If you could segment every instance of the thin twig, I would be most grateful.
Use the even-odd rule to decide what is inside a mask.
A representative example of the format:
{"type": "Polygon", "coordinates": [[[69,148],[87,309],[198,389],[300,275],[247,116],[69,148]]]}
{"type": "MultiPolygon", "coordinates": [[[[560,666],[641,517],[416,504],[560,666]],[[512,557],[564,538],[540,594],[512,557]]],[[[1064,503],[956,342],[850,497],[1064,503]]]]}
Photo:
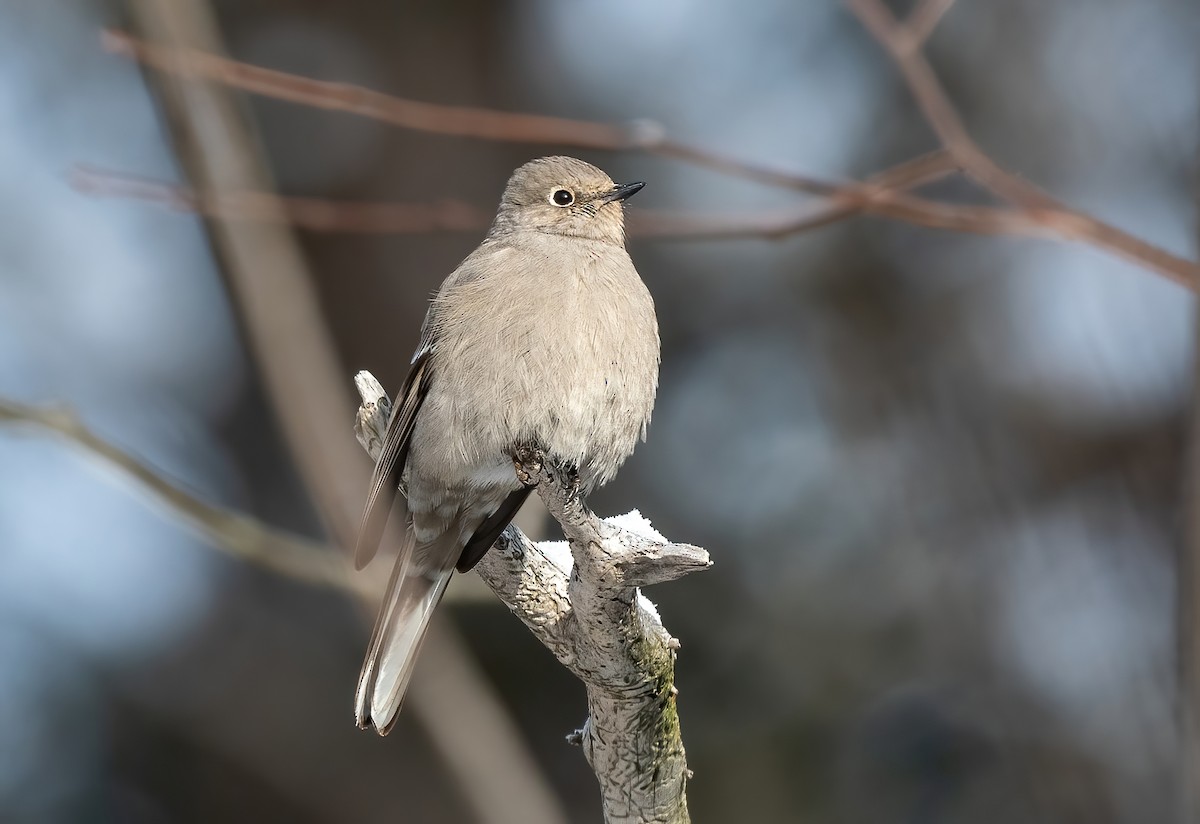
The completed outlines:
{"type": "Polygon", "coordinates": [[[77,166],[70,173],[72,187],[87,194],[135,199],[159,205],[169,209],[195,213],[212,218],[286,224],[312,232],[411,234],[445,231],[467,231],[485,228],[491,219],[489,215],[464,203],[449,200],[436,203],[366,202],[277,195],[266,190],[202,192],[184,185],[87,166],[77,166]]]}
{"type": "Polygon", "coordinates": [[[1152,270],[1192,290],[1200,285],[1200,266],[1156,247],[1122,230],[1069,207],[1031,183],[1001,168],[969,135],[958,112],[920,49],[912,47],[911,37],[881,0],[844,0],[864,26],[884,48],[896,64],[925,118],[945,148],[961,166],[964,173],[995,194],[1017,205],[1032,219],[1046,222],[1053,232],[1065,238],[1083,241],[1152,270]]]}
{"type": "Polygon", "coordinates": [[[702,167],[770,185],[846,201],[877,202],[879,193],[867,185],[853,180],[834,181],[791,172],[735,158],[669,138],[661,126],[641,119],[626,126],[540,115],[505,112],[483,108],[433,104],[394,96],[351,84],[317,80],[249,64],[199,50],[161,46],[109,28],[102,33],[102,43],[108,51],[134,59],[143,64],[175,75],[203,78],[247,92],[325,110],[349,112],[411,130],[494,141],[567,145],[578,148],[615,151],[632,150],[685,161],[702,167]]]}
{"type": "Polygon", "coordinates": [[[239,90],[327,110],[349,112],[411,130],[494,141],[563,145],[600,150],[640,150],[652,154],[684,160],[705,167],[773,185],[825,196],[845,188],[846,183],[829,181],[732,158],[670,139],[659,125],[641,120],[625,126],[540,115],[502,112],[485,108],[434,104],[397,97],[355,85],[318,80],[256,66],[193,49],[166,48],[111,29],[103,32],[103,44],[108,51],[138,60],[145,65],[174,74],[205,78],[239,90]]]}
{"type": "MultiPolygon", "coordinates": [[[[1076,228],[1056,222],[1057,214],[1048,214],[1037,220],[1013,210],[945,204],[900,194],[898,190],[927,183],[952,171],[943,154],[930,154],[882,172],[859,189],[838,193],[833,205],[730,215],[634,210],[630,216],[630,235],[661,239],[713,239],[759,237],[776,238],[816,228],[865,211],[876,211],[922,226],[991,235],[1016,233],[1042,237],[1071,236],[1076,228]]],[[[370,233],[422,233],[438,231],[474,231],[488,226],[488,213],[454,201],[431,204],[345,201],[279,196],[263,191],[227,191],[208,195],[177,184],[87,167],[77,167],[71,182],[83,192],[139,199],[172,208],[224,219],[289,223],[311,231],[370,233]]]]}
{"type": "MultiPolygon", "coordinates": [[[[854,208],[835,218],[829,212],[772,218],[766,231],[752,231],[760,217],[738,223],[662,224],[649,235],[700,238],[774,236],[793,233],[861,212],[932,228],[994,235],[1011,234],[1084,242],[1141,266],[1195,291],[1200,280],[1200,266],[1083,213],[1068,208],[1033,185],[999,168],[971,139],[920,49],[911,47],[912,37],[877,0],[846,0],[867,27],[891,53],[933,128],[956,163],[975,180],[1020,207],[1012,210],[946,204],[855,181],[830,181],[763,166],[668,139],[663,129],[651,123],[637,122],[627,127],[537,115],[515,114],[480,108],[444,106],[398,98],[356,86],[314,80],[246,64],[197,50],[165,48],[110,29],[103,38],[108,49],[170,73],[207,78],[241,90],[331,110],[348,111],[411,129],[490,140],[556,144],[604,150],[636,149],[761,182],[831,198],[831,208],[854,208]]],[[[922,13],[930,23],[934,22],[936,7],[922,13]]]]}
{"type": "MultiPolygon", "coordinates": [[[[658,239],[723,239],[757,237],[777,238],[823,226],[865,211],[875,211],[922,226],[983,234],[1016,233],[1050,237],[1071,232],[1068,226],[1052,226],[1053,214],[1038,222],[1014,210],[951,205],[900,194],[897,190],[926,183],[953,171],[943,154],[930,154],[883,172],[864,185],[835,194],[832,205],[724,215],[631,209],[629,225],[630,235],[658,239]]],[[[346,201],[280,196],[264,191],[225,191],[205,194],[186,186],[83,166],[75,168],[71,181],[81,192],[132,198],[216,218],[291,224],[310,231],[368,233],[425,233],[439,231],[472,231],[487,227],[490,217],[484,212],[454,201],[430,204],[346,201]]]]}
{"type": "Polygon", "coordinates": [[[378,600],[379,587],[365,577],[350,574],[348,563],[324,545],[271,527],[239,513],[210,504],[170,481],[141,461],[95,434],[73,413],[63,408],[35,407],[0,398],[0,422],[35,426],[61,436],[129,476],[174,514],[209,538],[213,545],[235,557],[302,581],[349,591],[378,600]]]}
{"type": "Polygon", "coordinates": [[[1041,190],[1001,169],[970,137],[961,118],[921,50],[912,47],[903,27],[888,8],[879,0],[844,0],[862,24],[887,52],[897,66],[923,115],[943,146],[963,165],[963,171],[997,194],[1021,206],[1043,209],[1061,209],[1059,205],[1041,190]]]}
{"type": "MultiPolygon", "coordinates": [[[[224,191],[207,194],[183,185],[82,165],[73,168],[69,179],[76,189],[87,194],[138,199],[172,209],[223,219],[287,223],[307,231],[322,232],[412,234],[446,231],[474,231],[488,227],[490,214],[455,200],[432,203],[369,202],[281,196],[265,191],[224,191]]],[[[836,197],[833,205],[725,215],[634,209],[629,216],[630,235],[658,239],[707,239],[753,237],[776,238],[816,228],[857,214],[869,207],[870,198],[882,197],[885,191],[914,188],[946,176],[956,170],[943,152],[934,152],[893,167],[870,178],[865,186],[836,197]]]]}
{"type": "MultiPolygon", "coordinates": [[[[1174,275],[1196,266],[1130,237],[1127,243],[1106,245],[1108,240],[1097,226],[1072,212],[1023,210],[942,203],[901,193],[898,189],[923,183],[947,173],[942,156],[931,155],[882,173],[867,196],[852,191],[824,206],[729,215],[630,210],[630,236],[652,239],[711,240],[749,238],[776,239],[819,228],[863,212],[871,213],[928,228],[992,236],[1013,235],[1054,240],[1075,240],[1102,247],[1143,267],[1159,259],[1165,274],[1192,289],[1194,281],[1174,275]]],[[[262,191],[230,191],[204,196],[185,186],[86,168],[74,176],[75,185],[91,193],[135,198],[222,219],[288,222],[311,231],[417,233],[440,231],[474,231],[488,226],[486,213],[460,203],[416,204],[353,202],[281,197],[262,191]]]]}

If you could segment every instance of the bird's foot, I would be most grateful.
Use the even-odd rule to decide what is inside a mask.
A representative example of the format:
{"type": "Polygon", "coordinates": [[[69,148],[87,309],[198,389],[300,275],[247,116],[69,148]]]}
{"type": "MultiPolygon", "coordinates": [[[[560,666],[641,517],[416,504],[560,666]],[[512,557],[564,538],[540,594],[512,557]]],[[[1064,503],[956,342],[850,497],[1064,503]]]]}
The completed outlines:
{"type": "Polygon", "coordinates": [[[569,485],[568,498],[569,501],[574,501],[579,499],[580,495],[581,480],[577,469],[571,468],[567,476],[569,485]]]}
{"type": "Polygon", "coordinates": [[[513,458],[515,472],[520,483],[530,487],[538,485],[542,473],[545,456],[541,449],[530,446],[521,446],[515,452],[513,458]]]}

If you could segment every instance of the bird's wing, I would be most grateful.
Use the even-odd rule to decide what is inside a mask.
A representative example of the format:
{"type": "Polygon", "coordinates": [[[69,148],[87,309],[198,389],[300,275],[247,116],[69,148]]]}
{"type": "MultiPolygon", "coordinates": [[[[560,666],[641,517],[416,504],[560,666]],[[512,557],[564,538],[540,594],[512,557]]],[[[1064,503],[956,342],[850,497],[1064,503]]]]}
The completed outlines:
{"type": "Polygon", "coordinates": [[[515,516],[534,487],[522,486],[509,494],[495,511],[490,515],[477,527],[464,547],[456,563],[456,569],[460,572],[467,572],[477,564],[492,546],[515,516]]]}
{"type": "Polygon", "coordinates": [[[361,569],[375,556],[384,532],[405,467],[417,414],[428,392],[430,347],[422,347],[415,358],[411,369],[393,405],[381,453],[376,464],[360,525],[355,554],[355,569],[361,569]]]}

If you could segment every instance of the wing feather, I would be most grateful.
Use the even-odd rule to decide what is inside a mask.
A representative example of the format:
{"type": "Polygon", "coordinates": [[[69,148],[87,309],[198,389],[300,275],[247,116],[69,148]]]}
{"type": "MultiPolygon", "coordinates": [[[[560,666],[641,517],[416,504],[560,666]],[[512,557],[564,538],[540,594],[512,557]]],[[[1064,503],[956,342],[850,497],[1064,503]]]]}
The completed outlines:
{"type": "Polygon", "coordinates": [[[513,519],[533,488],[532,486],[522,486],[508,495],[498,508],[479,525],[465,545],[456,565],[457,571],[465,573],[474,567],[488,551],[513,519]]]}
{"type": "Polygon", "coordinates": [[[375,467],[359,530],[354,556],[356,569],[362,569],[376,554],[389,518],[403,474],[418,412],[428,392],[430,351],[426,349],[418,354],[394,403],[381,453],[375,467]]]}

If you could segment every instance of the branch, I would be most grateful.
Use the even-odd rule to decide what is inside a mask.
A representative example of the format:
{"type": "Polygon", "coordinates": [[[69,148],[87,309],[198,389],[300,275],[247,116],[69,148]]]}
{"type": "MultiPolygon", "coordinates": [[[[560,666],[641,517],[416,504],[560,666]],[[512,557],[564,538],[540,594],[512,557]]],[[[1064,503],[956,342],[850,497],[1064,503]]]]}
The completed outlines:
{"type": "MultiPolygon", "coordinates": [[[[601,520],[588,510],[562,472],[546,463],[539,476],[538,493],[566,535],[570,554],[557,543],[532,543],[511,525],[476,568],[484,582],[586,688],[589,717],[574,739],[580,744],[600,784],[606,823],[682,824],[689,821],[685,793],[688,771],[677,715],[673,665],[678,642],[665,630],[653,605],[638,593],[639,586],[671,580],[712,565],[706,550],[668,542],[635,513],[616,519],[601,520]]],[[[376,459],[386,431],[391,402],[372,375],[362,371],[354,379],[362,400],[354,429],[361,445],[376,459]]]]}
{"type": "Polygon", "coordinates": [[[468,231],[484,229],[490,222],[490,215],[464,203],[449,200],[436,203],[408,203],[351,201],[277,195],[267,190],[200,191],[188,186],[79,164],[70,171],[70,183],[77,190],[87,194],[140,200],[174,210],[226,220],[284,224],[315,232],[376,234],[416,234],[443,231],[468,231]]]}
{"type": "Polygon", "coordinates": [[[444,106],[396,97],[349,84],[325,82],[247,64],[194,49],[159,46],[118,31],[106,30],[103,37],[105,48],[173,75],[204,78],[245,91],[323,109],[350,112],[413,130],[487,140],[549,144],[604,150],[637,150],[775,186],[802,191],[830,199],[829,210],[819,214],[706,219],[665,224],[661,231],[647,230],[648,236],[701,238],[778,237],[826,224],[862,212],[930,228],[993,235],[1008,234],[1083,242],[1123,258],[1193,290],[1200,288],[1200,266],[1083,213],[1070,209],[1031,184],[1001,169],[973,142],[918,47],[951,4],[945,0],[924,0],[905,27],[877,0],[846,0],[868,29],[882,42],[899,66],[930,123],[957,165],[986,187],[1019,206],[1015,209],[954,205],[908,195],[893,189],[856,181],[830,181],[741,160],[668,138],[662,126],[644,120],[625,126],[472,107],[444,106]]]}
{"type": "MultiPolygon", "coordinates": [[[[1073,236],[1077,227],[1050,214],[1035,218],[1012,209],[944,204],[900,194],[897,190],[923,185],[950,172],[944,153],[933,153],[886,170],[854,188],[840,192],[828,206],[731,215],[718,215],[642,210],[630,213],[630,235],[655,239],[685,239],[778,238],[818,228],[865,211],[881,212],[920,226],[990,235],[1019,234],[1041,237],[1073,236]]],[[[166,207],[223,219],[293,224],[312,231],[370,233],[418,233],[480,230],[489,224],[487,213],[454,201],[433,204],[344,201],[278,196],[262,190],[203,193],[182,185],[83,166],[73,171],[72,184],[85,193],[140,199],[166,207]]]]}
{"type": "Polygon", "coordinates": [[[921,48],[925,42],[932,34],[943,17],[954,4],[956,0],[921,0],[920,4],[912,11],[902,26],[902,34],[905,39],[905,48],[909,51],[915,51],[921,48]]]}
{"type": "Polygon", "coordinates": [[[239,513],[207,503],[169,481],[144,463],[93,433],[71,411],[61,408],[35,407],[0,398],[0,423],[37,426],[59,435],[128,475],[173,512],[210,539],[213,545],[238,558],[306,582],[339,588],[378,600],[378,587],[361,576],[351,575],[345,561],[322,545],[271,527],[239,513]]]}
{"type": "Polygon", "coordinates": [[[243,91],[325,110],[348,112],[412,130],[493,141],[564,145],[595,150],[637,150],[650,154],[677,159],[717,171],[774,186],[793,189],[846,202],[860,202],[865,205],[886,205],[876,187],[854,181],[832,181],[752,163],[668,138],[662,126],[643,119],[624,126],[548,116],[505,112],[483,108],[432,104],[394,96],[350,84],[317,80],[256,66],[195,49],[164,46],[144,41],[124,32],[107,29],[102,34],[103,46],[110,52],[134,59],[142,64],[176,76],[207,79],[243,91]]]}
{"type": "Polygon", "coordinates": [[[887,52],[899,70],[926,120],[942,144],[966,174],[989,191],[1015,204],[1027,219],[1045,223],[1050,232],[1063,238],[1083,241],[1156,272],[1194,291],[1200,287],[1200,265],[1156,247],[1120,229],[1069,207],[1031,183],[1001,168],[969,135],[960,116],[920,48],[922,30],[930,30],[951,4],[928,0],[917,9],[907,25],[901,25],[881,0],[845,0],[846,4],[887,52]]]}
{"type": "Polygon", "coordinates": [[[844,0],[863,25],[888,53],[897,66],[926,120],[943,145],[963,166],[964,171],[989,189],[1016,203],[1037,208],[1057,208],[1057,204],[1038,188],[1000,169],[970,137],[960,117],[920,48],[916,46],[908,32],[880,0],[844,0]]]}
{"type": "Polygon", "coordinates": [[[110,52],[132,58],[145,65],[176,75],[203,78],[243,91],[322,109],[356,114],[410,130],[495,141],[561,145],[600,150],[639,150],[762,182],[825,196],[841,188],[842,184],[735,159],[698,147],[670,140],[660,125],[643,119],[624,126],[540,115],[503,112],[484,108],[433,104],[396,97],[351,84],[320,81],[284,72],[263,68],[195,49],[167,47],[141,40],[127,33],[110,29],[103,31],[103,46],[110,52]]]}
{"type": "MultiPolygon", "coordinates": [[[[433,203],[406,203],[336,200],[278,195],[264,190],[204,192],[184,185],[79,164],[70,173],[71,186],[85,194],[141,200],[174,210],[196,213],[212,218],[286,224],[314,232],[351,233],[421,234],[444,231],[478,231],[489,226],[491,214],[452,199],[433,203]]],[[[957,169],[940,150],[894,166],[831,197],[832,204],[728,215],[634,209],[629,215],[629,235],[653,239],[683,239],[778,238],[814,229],[854,216],[889,196],[888,192],[916,188],[944,177],[957,169]]],[[[943,209],[937,206],[924,212],[935,215],[943,209]]]]}
{"type": "MultiPolygon", "coordinates": [[[[41,428],[64,438],[91,457],[97,457],[125,474],[164,505],[174,516],[209,539],[209,544],[235,558],[306,583],[335,588],[350,593],[377,610],[381,593],[378,579],[352,573],[350,566],[329,547],[275,528],[242,514],[207,503],[166,478],[136,458],[93,433],[69,409],[34,407],[0,398],[0,423],[41,428]]],[[[422,708],[422,721],[455,772],[483,786],[473,791],[489,798],[501,798],[515,790],[531,792],[529,776],[540,776],[536,762],[526,750],[513,744],[522,734],[492,691],[478,688],[486,679],[460,639],[447,636],[449,626],[435,621],[423,652],[422,666],[426,675],[412,684],[412,702],[422,708]],[[505,758],[502,766],[495,763],[497,756],[505,758]]],[[[565,814],[558,814],[556,802],[525,798],[519,808],[497,810],[496,821],[566,822],[565,814]],[[538,813],[541,805],[548,805],[554,814],[538,813]]],[[[446,600],[455,597],[453,589],[446,600]]]]}
{"type": "MultiPolygon", "coordinates": [[[[827,205],[731,215],[630,211],[630,236],[661,240],[777,239],[820,228],[866,211],[928,228],[992,236],[1014,235],[1048,239],[1094,242],[1095,227],[1072,213],[947,204],[902,194],[899,190],[921,185],[945,175],[950,168],[943,153],[933,153],[883,171],[858,188],[842,192],[827,205]]],[[[86,167],[76,167],[71,182],[82,191],[92,194],[133,198],[221,219],[293,224],[311,231],[400,234],[477,230],[487,227],[489,218],[483,211],[453,201],[433,204],[334,201],[312,198],[281,197],[264,191],[231,191],[205,195],[185,186],[86,167]]],[[[1142,255],[1120,248],[1114,251],[1136,263],[1149,266],[1148,260],[1160,254],[1186,268],[1195,266],[1144,244],[1142,255]]]]}

